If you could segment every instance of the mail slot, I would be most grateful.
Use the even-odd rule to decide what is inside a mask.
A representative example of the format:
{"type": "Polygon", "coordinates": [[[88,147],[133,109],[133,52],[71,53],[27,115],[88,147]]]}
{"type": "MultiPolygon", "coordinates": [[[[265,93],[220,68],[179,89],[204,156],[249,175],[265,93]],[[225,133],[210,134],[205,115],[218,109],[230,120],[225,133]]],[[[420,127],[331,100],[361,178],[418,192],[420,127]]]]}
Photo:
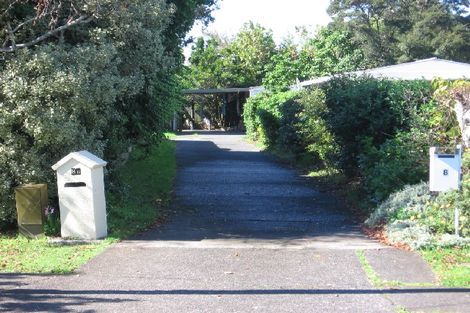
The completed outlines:
{"type": "Polygon", "coordinates": [[[106,237],[107,232],[106,206],[104,189],[103,168],[108,163],[87,151],[80,151],[71,153],[55,164],[52,168],[57,171],[57,175],[59,202],[61,223],[61,233],[62,237],[74,237],[84,239],[94,239],[106,237]]]}
{"type": "Polygon", "coordinates": [[[76,187],[86,187],[86,183],[82,182],[68,182],[70,183],[65,183],[64,186],[65,188],[76,187]]]}

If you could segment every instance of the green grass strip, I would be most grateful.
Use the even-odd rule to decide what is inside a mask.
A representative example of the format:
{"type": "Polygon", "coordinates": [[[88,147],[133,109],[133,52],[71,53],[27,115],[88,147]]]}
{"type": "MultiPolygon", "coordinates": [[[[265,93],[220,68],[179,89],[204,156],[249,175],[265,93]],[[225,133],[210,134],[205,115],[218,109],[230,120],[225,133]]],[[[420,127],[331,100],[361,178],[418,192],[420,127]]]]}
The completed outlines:
{"type": "Polygon", "coordinates": [[[366,274],[368,279],[374,287],[380,288],[384,287],[388,287],[384,280],[382,280],[374,270],[366,258],[363,250],[357,250],[356,253],[362,266],[362,267],[366,274]]]}
{"type": "Polygon", "coordinates": [[[65,274],[70,273],[106,248],[113,243],[113,240],[103,240],[96,243],[66,246],[53,245],[49,243],[46,237],[38,239],[28,239],[22,236],[12,237],[1,236],[0,239],[0,272],[21,273],[56,273],[65,274]]]}
{"type": "Polygon", "coordinates": [[[443,247],[421,250],[419,251],[425,260],[429,263],[439,279],[442,286],[451,287],[470,287],[470,246],[464,247],[443,247]]]}
{"type": "Polygon", "coordinates": [[[162,216],[162,213],[168,205],[170,201],[174,178],[176,174],[175,145],[175,141],[165,140],[157,146],[152,147],[148,154],[138,150],[134,151],[128,163],[116,173],[120,185],[115,192],[107,194],[109,215],[108,222],[111,236],[120,239],[130,236],[147,229],[154,224],[156,220],[162,216]]]}
{"type": "Polygon", "coordinates": [[[356,254],[366,274],[368,279],[374,287],[379,288],[387,288],[410,287],[432,287],[437,285],[428,283],[412,283],[396,281],[390,281],[382,279],[375,271],[367,260],[365,255],[364,250],[356,250],[356,254]]]}

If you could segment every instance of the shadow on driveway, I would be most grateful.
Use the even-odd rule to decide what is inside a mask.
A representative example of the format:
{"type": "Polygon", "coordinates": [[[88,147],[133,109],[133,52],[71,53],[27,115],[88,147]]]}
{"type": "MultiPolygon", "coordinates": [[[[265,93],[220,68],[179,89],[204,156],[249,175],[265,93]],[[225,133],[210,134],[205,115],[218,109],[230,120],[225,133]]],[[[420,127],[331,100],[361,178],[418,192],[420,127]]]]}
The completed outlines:
{"type": "Polygon", "coordinates": [[[368,241],[348,214],[344,204],[333,196],[312,189],[306,178],[300,176],[294,171],[278,163],[273,157],[261,152],[253,145],[243,141],[242,135],[219,132],[196,132],[198,135],[180,136],[176,138],[177,160],[177,177],[175,183],[173,209],[167,224],[133,239],[139,240],[190,241],[233,239],[255,241],[275,241],[284,242],[296,240],[316,240],[324,243],[368,241]]]}

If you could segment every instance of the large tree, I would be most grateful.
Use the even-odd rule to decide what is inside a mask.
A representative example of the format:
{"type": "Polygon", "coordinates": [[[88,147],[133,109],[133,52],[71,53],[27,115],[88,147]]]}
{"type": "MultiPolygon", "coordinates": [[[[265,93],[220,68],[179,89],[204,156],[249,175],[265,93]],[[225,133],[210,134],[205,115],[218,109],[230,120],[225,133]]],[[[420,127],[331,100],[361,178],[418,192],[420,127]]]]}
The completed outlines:
{"type": "Polygon", "coordinates": [[[224,52],[226,55],[225,62],[226,68],[230,71],[238,72],[243,75],[238,77],[235,83],[240,87],[256,86],[260,85],[265,75],[265,66],[269,63],[272,56],[275,53],[276,45],[273,39],[272,31],[265,28],[260,25],[250,22],[245,24],[236,36],[233,41],[229,44],[224,52]]]}
{"type": "Polygon", "coordinates": [[[306,68],[302,66],[299,56],[298,46],[290,39],[285,39],[277,49],[276,53],[271,57],[270,62],[266,65],[265,70],[266,74],[263,80],[263,86],[273,91],[282,91],[286,90],[298,80],[303,78],[302,71],[306,68]]]}
{"type": "Polygon", "coordinates": [[[469,0],[447,0],[443,1],[435,0],[418,1],[408,0],[396,0],[392,1],[380,0],[332,0],[328,11],[333,18],[333,27],[349,31],[353,34],[353,40],[360,46],[364,53],[365,59],[369,66],[375,66],[435,56],[462,61],[470,60],[469,22],[467,10],[469,4],[469,0]]]}
{"type": "Polygon", "coordinates": [[[313,38],[309,39],[303,47],[300,54],[301,62],[304,68],[304,76],[310,76],[305,78],[309,78],[328,75],[360,69],[365,66],[363,53],[359,45],[352,40],[352,34],[345,30],[338,30],[331,27],[322,27],[313,38]]]}
{"type": "Polygon", "coordinates": [[[51,164],[70,152],[85,149],[103,157],[110,162],[111,169],[121,163],[130,147],[137,145],[148,146],[160,138],[175,110],[179,110],[182,102],[177,77],[182,64],[181,39],[197,17],[202,17],[211,9],[213,1],[200,0],[184,1],[150,0],[15,0],[0,2],[0,35],[2,40],[0,52],[0,229],[3,222],[12,222],[14,218],[13,188],[20,184],[36,181],[49,183],[53,195],[55,184],[51,164]]]}
{"type": "Polygon", "coordinates": [[[237,35],[231,39],[225,40],[215,34],[211,35],[206,39],[198,38],[194,47],[189,62],[191,71],[191,79],[195,87],[204,88],[231,87],[246,87],[260,85],[266,73],[266,65],[270,63],[271,57],[276,53],[276,46],[273,39],[271,31],[266,29],[259,25],[250,22],[244,25],[237,35]]]}

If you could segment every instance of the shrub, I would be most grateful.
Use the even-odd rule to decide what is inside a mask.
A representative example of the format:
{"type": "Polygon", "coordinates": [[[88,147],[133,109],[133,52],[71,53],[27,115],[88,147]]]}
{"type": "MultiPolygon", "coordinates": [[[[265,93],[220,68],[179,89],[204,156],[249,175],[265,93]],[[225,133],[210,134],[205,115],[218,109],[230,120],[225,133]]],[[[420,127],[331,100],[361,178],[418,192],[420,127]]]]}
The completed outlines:
{"type": "Polygon", "coordinates": [[[339,148],[332,133],[328,129],[324,116],[328,110],[325,103],[325,94],[321,88],[298,92],[288,91],[290,92],[267,93],[248,99],[244,112],[244,118],[247,134],[252,140],[256,140],[272,148],[276,147],[278,150],[292,154],[298,159],[304,159],[326,166],[332,166],[337,158],[339,148]]]}
{"type": "Polygon", "coordinates": [[[407,184],[414,184],[426,179],[428,175],[429,147],[434,146],[453,146],[459,141],[460,133],[458,124],[451,108],[432,99],[428,101],[414,108],[410,108],[409,129],[399,130],[393,138],[388,139],[378,147],[373,145],[371,137],[366,137],[361,144],[362,148],[358,161],[360,173],[365,189],[373,200],[382,201],[391,193],[401,188],[407,184]]]}
{"type": "Polygon", "coordinates": [[[406,186],[401,190],[390,195],[386,200],[381,203],[365,222],[366,225],[370,227],[375,227],[391,223],[398,220],[404,220],[408,219],[413,215],[422,213],[423,209],[434,197],[429,192],[429,187],[427,183],[418,183],[420,184],[406,186]]]}
{"type": "Polygon", "coordinates": [[[266,92],[248,99],[248,100],[244,107],[244,120],[247,134],[251,139],[260,141],[262,143],[269,146],[274,146],[277,140],[279,132],[281,117],[282,119],[281,107],[284,103],[294,98],[297,92],[289,91],[287,92],[274,93],[272,94],[266,92]]]}
{"type": "Polygon", "coordinates": [[[302,108],[298,101],[297,96],[295,98],[289,99],[285,102],[281,104],[279,109],[280,113],[279,126],[278,135],[276,141],[276,145],[279,150],[288,152],[295,156],[301,155],[304,151],[304,144],[301,139],[297,130],[297,125],[299,122],[299,115],[302,108]]]}
{"type": "Polygon", "coordinates": [[[300,111],[297,115],[297,119],[295,122],[295,126],[298,139],[305,152],[310,154],[323,166],[331,168],[335,166],[338,158],[338,154],[340,150],[335,138],[328,126],[325,117],[329,112],[325,102],[325,94],[323,90],[319,88],[315,88],[301,93],[297,102],[300,107],[300,111]]]}
{"type": "Polygon", "coordinates": [[[364,138],[362,145],[363,145],[362,152],[359,156],[359,167],[364,188],[373,201],[380,202],[393,192],[408,184],[415,184],[426,179],[428,172],[429,147],[424,138],[426,135],[418,132],[400,132],[392,139],[388,140],[378,148],[371,145],[371,138],[364,138]]]}
{"type": "Polygon", "coordinates": [[[410,126],[411,115],[413,109],[423,104],[431,95],[431,87],[429,82],[423,81],[416,81],[410,82],[398,81],[378,80],[365,77],[352,78],[346,77],[340,77],[330,81],[325,87],[326,97],[326,104],[328,109],[325,119],[328,128],[341,148],[339,153],[338,166],[349,176],[358,176],[358,160],[362,147],[361,143],[367,138],[373,147],[379,147],[388,139],[393,138],[396,133],[401,130],[408,130],[410,126]]]}
{"type": "Polygon", "coordinates": [[[433,237],[428,228],[413,221],[405,221],[397,220],[386,226],[386,233],[388,238],[390,242],[395,243],[406,244],[412,248],[415,249],[432,246],[435,242],[433,237]]]}
{"type": "Polygon", "coordinates": [[[0,192],[0,222],[11,223],[15,218],[12,188],[24,183],[35,182],[48,182],[52,194],[56,194],[54,173],[49,167],[71,151],[86,149],[102,157],[106,144],[105,133],[112,121],[120,116],[113,109],[113,103],[126,89],[126,85],[118,75],[118,70],[114,62],[117,53],[109,46],[96,47],[84,46],[73,49],[45,46],[33,52],[23,51],[18,57],[7,64],[5,70],[0,72],[0,91],[1,99],[0,114],[2,118],[0,125],[0,170],[3,176],[0,192]]]}
{"type": "MultiPolygon", "coordinates": [[[[392,194],[383,202],[377,208],[364,223],[368,226],[373,227],[385,225],[385,230],[388,238],[391,242],[408,244],[411,248],[419,248],[430,246],[462,245],[470,243],[470,174],[465,174],[461,191],[450,191],[436,195],[431,193],[427,183],[421,183],[406,187],[402,190],[392,194]],[[459,224],[459,233],[463,238],[457,238],[453,236],[455,232],[454,221],[455,216],[454,211],[456,207],[460,209],[459,224]]],[[[468,161],[470,157],[466,156],[465,168],[468,169],[468,161]]]]}

